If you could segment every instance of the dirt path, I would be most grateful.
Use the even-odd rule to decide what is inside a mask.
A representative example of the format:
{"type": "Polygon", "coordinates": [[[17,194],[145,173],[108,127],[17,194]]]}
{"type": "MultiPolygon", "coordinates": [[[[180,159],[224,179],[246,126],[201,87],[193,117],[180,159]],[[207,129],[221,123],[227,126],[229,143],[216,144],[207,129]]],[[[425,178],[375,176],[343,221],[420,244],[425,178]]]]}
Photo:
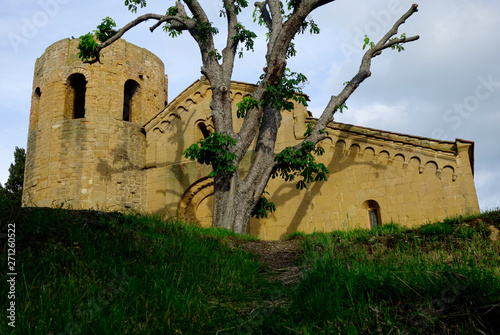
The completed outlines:
{"type": "Polygon", "coordinates": [[[280,281],[285,285],[290,286],[298,282],[302,277],[302,271],[297,265],[297,258],[302,254],[301,239],[297,238],[291,240],[281,241],[240,241],[238,244],[242,249],[258,256],[259,262],[268,266],[268,275],[271,280],[280,281]]]}

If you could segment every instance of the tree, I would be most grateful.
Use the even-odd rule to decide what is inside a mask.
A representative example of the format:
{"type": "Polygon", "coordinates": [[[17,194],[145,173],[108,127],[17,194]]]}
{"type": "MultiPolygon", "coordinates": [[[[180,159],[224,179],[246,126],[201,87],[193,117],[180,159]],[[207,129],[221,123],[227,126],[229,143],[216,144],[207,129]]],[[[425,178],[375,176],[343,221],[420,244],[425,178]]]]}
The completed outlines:
{"type": "Polygon", "coordinates": [[[14,163],[11,164],[9,168],[9,176],[4,186],[0,185],[0,205],[6,209],[14,210],[20,208],[22,203],[22,197],[24,177],[25,163],[25,150],[22,148],[15,147],[14,156],[14,163]]]}
{"type": "MultiPolygon", "coordinates": [[[[310,15],[313,11],[335,0],[290,0],[284,1],[268,0],[255,3],[254,19],[267,28],[267,52],[265,58],[266,64],[254,94],[238,104],[237,117],[244,119],[240,132],[235,132],[233,128],[233,114],[229,92],[235,57],[242,57],[244,49],[252,51],[256,34],[244,27],[238,20],[238,16],[249,3],[245,0],[223,0],[220,14],[227,19],[227,34],[225,46],[220,52],[215,48],[214,37],[219,31],[212,23],[198,0],[178,1],[163,14],[143,14],[116,31],[114,21],[107,16],[94,32],[80,37],[79,56],[84,62],[93,63],[99,61],[101,51],[123,36],[125,32],[145,21],[152,20],[157,21],[149,28],[152,32],[160,26],[174,38],[186,30],[198,45],[202,60],[201,72],[208,80],[212,88],[211,113],[215,130],[211,136],[193,145],[184,152],[185,156],[204,164],[212,164],[215,190],[214,197],[213,220],[215,226],[227,228],[245,234],[249,219],[252,215],[261,217],[274,210],[274,204],[264,197],[266,185],[271,177],[281,176],[288,181],[298,178],[297,188],[303,189],[308,182],[325,180],[328,172],[324,165],[316,163],[314,156],[323,152],[316,144],[327,136],[325,129],[337,111],[342,111],[348,98],[364,80],[370,76],[371,60],[389,48],[403,50],[402,44],[417,40],[418,36],[408,37],[404,34],[397,38],[399,27],[418,9],[415,3],[376,44],[366,37],[364,48],[369,46],[361,61],[359,70],[337,95],[333,95],[316,123],[308,129],[306,138],[296,146],[287,148],[279,153],[275,152],[276,137],[281,121],[281,110],[293,110],[293,100],[306,105],[300,88],[307,78],[286,68],[288,58],[296,55],[293,40],[296,35],[308,31],[318,34],[319,30],[310,15]],[[248,149],[254,150],[254,160],[247,175],[242,179],[237,168],[248,149]],[[256,145],[250,148],[255,139],[256,145]]],[[[146,0],[125,0],[125,4],[133,12],[146,6],[146,0]]]]}

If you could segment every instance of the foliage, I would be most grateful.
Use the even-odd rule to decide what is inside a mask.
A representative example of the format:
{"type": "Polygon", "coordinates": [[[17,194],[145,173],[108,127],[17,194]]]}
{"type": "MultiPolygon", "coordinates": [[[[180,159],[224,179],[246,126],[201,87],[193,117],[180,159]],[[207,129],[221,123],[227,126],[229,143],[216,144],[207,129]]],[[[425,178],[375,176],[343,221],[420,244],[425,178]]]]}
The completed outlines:
{"type": "Polygon", "coordinates": [[[196,161],[201,164],[212,165],[213,170],[207,177],[214,177],[220,172],[229,172],[236,171],[237,167],[233,163],[238,157],[228,151],[230,147],[236,144],[236,140],[232,138],[228,135],[216,133],[212,133],[205,139],[200,139],[197,143],[192,145],[182,153],[185,157],[196,161]]]}
{"type": "MultiPolygon", "coordinates": [[[[276,207],[274,203],[269,201],[266,197],[262,196],[259,199],[257,204],[254,209],[252,213],[252,216],[258,218],[258,219],[263,218],[267,218],[268,216],[268,212],[271,213],[275,211],[276,207]]],[[[265,192],[263,192],[267,194],[269,193],[265,192]]]]}
{"type": "MultiPolygon", "coordinates": [[[[398,51],[399,52],[404,51],[404,46],[403,48],[402,43],[396,43],[395,45],[391,46],[391,49],[395,50],[396,48],[398,51]]],[[[407,34],[403,33],[400,38],[401,39],[404,41],[406,39],[406,35],[407,34]]],[[[392,38],[388,40],[390,41],[393,41],[399,39],[395,37],[396,38],[392,38]]]]}
{"type": "MultiPolygon", "coordinates": [[[[235,11],[236,15],[240,14],[242,10],[242,8],[244,8],[248,7],[248,2],[245,0],[235,0],[234,3],[235,11]]],[[[230,9],[231,5],[229,5],[220,10],[220,17],[226,17],[227,13],[226,11],[229,9],[230,9]]]]}
{"type": "Polygon", "coordinates": [[[453,232],[453,227],[447,222],[441,222],[439,223],[431,224],[427,224],[420,227],[420,231],[423,235],[427,235],[436,237],[449,235],[449,234],[453,232]]]}
{"type": "MultiPolygon", "coordinates": [[[[239,23],[235,26],[237,31],[235,36],[233,36],[233,41],[238,44],[239,43],[244,43],[245,47],[247,51],[252,50],[253,52],[254,48],[254,40],[257,36],[254,32],[247,30],[244,26],[239,23]]],[[[242,49],[238,52],[239,58],[243,58],[243,48],[240,48],[242,49]]]]}
{"type": "Polygon", "coordinates": [[[303,86],[307,83],[307,78],[301,73],[292,72],[288,69],[286,69],[278,85],[275,86],[271,85],[267,85],[266,89],[265,98],[260,102],[249,96],[245,96],[237,105],[237,117],[242,118],[246,116],[247,112],[254,108],[256,108],[260,105],[263,106],[267,104],[271,105],[273,109],[292,111],[294,108],[293,100],[307,107],[307,102],[302,91],[303,86]]]}
{"type": "Polygon", "coordinates": [[[259,101],[256,100],[250,96],[245,96],[237,105],[237,111],[236,113],[238,118],[244,118],[249,111],[254,108],[258,108],[259,104],[260,105],[259,101]]]}
{"type": "Polygon", "coordinates": [[[2,209],[3,214],[8,214],[20,208],[22,204],[22,199],[24,176],[26,154],[23,148],[15,147],[14,156],[14,161],[9,168],[9,176],[4,186],[0,185],[0,206],[2,209]]]}
{"type": "Polygon", "coordinates": [[[252,14],[253,21],[254,23],[257,22],[259,26],[264,26],[265,23],[263,18],[262,14],[259,14],[260,10],[258,6],[255,6],[254,10],[252,14]]]}
{"type": "Polygon", "coordinates": [[[206,22],[197,21],[196,24],[196,28],[198,32],[199,39],[202,41],[206,41],[210,35],[215,35],[220,31],[215,27],[214,27],[212,23],[206,22]]]}
{"type": "Polygon", "coordinates": [[[100,42],[104,42],[116,34],[116,31],[112,27],[116,27],[116,23],[110,17],[106,17],[102,22],[101,24],[97,26],[97,30],[94,31],[95,35],[100,42]]]}
{"type": "Polygon", "coordinates": [[[235,11],[237,15],[242,12],[242,8],[244,8],[248,7],[248,2],[245,0],[236,0],[235,2],[234,0],[235,10],[235,11]]]}
{"type": "MultiPolygon", "coordinates": [[[[363,51],[365,49],[368,44],[372,50],[375,46],[375,43],[372,41],[370,39],[366,34],[364,37],[363,51]]],[[[398,51],[399,52],[404,51],[404,48],[401,42],[399,43],[397,43],[391,46],[392,51],[393,50],[397,49],[398,51]]],[[[400,39],[404,42],[406,39],[406,34],[404,33],[399,37],[400,38],[396,37],[389,39],[389,43],[390,42],[400,39]]]]}
{"type": "Polygon", "coordinates": [[[307,82],[306,76],[300,73],[292,72],[287,68],[284,72],[280,82],[275,86],[269,84],[267,85],[265,95],[261,105],[270,104],[273,109],[291,111],[295,108],[292,100],[297,102],[307,107],[307,103],[304,95],[302,89],[307,82]]]}
{"type": "Polygon", "coordinates": [[[218,61],[222,59],[223,58],[221,54],[216,50],[212,51],[209,54],[212,58],[217,60],[218,61]]]}
{"type": "Polygon", "coordinates": [[[165,23],[165,25],[163,25],[163,29],[170,37],[174,38],[182,34],[182,31],[175,29],[171,28],[170,24],[169,23],[165,23]]]}
{"type": "Polygon", "coordinates": [[[344,109],[347,110],[348,108],[346,104],[343,104],[338,107],[338,111],[341,113],[343,113],[344,109]]]}
{"type": "Polygon", "coordinates": [[[167,9],[166,15],[170,16],[174,16],[178,14],[178,8],[176,6],[172,6],[167,9]]]}
{"type": "Polygon", "coordinates": [[[80,36],[78,47],[79,51],[77,56],[83,61],[88,61],[98,57],[98,52],[99,44],[95,41],[96,37],[99,42],[104,42],[116,34],[116,30],[112,27],[116,27],[116,23],[109,17],[103,19],[101,24],[97,26],[97,29],[90,33],[80,36]]]}
{"type": "MultiPolygon", "coordinates": [[[[179,36],[181,33],[182,35],[182,31],[175,29],[172,28],[170,23],[166,22],[163,26],[163,30],[171,37],[173,38],[179,36]]],[[[166,15],[171,16],[175,16],[177,15],[179,11],[177,7],[176,6],[172,6],[167,9],[166,15]]]]}
{"type": "Polygon", "coordinates": [[[324,153],[324,149],[320,147],[315,148],[315,144],[311,142],[306,142],[298,149],[291,147],[286,147],[283,151],[276,155],[276,166],[271,176],[273,178],[279,175],[286,181],[293,181],[297,175],[303,178],[296,183],[296,188],[301,190],[306,188],[306,183],[310,183],[314,181],[326,181],[327,179],[328,170],[324,164],[316,162],[312,152],[316,155],[321,155],[324,153]]]}
{"type": "Polygon", "coordinates": [[[370,39],[366,34],[364,37],[364,39],[363,50],[365,49],[368,44],[372,50],[375,46],[375,43],[372,41],[370,39]]]}
{"type": "Polygon", "coordinates": [[[140,8],[146,7],[146,0],[125,0],[124,2],[125,6],[128,6],[128,8],[131,12],[136,13],[137,11],[137,5],[140,5],[140,8]]]}
{"type": "Polygon", "coordinates": [[[79,49],[78,56],[82,61],[87,61],[92,59],[96,57],[97,55],[97,51],[99,46],[94,37],[91,33],[87,33],[87,34],[80,36],[79,40],[78,49],[79,49]]]}
{"type": "MultiPolygon", "coordinates": [[[[299,34],[303,34],[309,29],[310,34],[319,34],[320,30],[319,28],[312,18],[308,16],[302,23],[298,31],[299,34]]],[[[300,6],[302,0],[287,0],[287,11],[281,2],[280,6],[281,8],[281,13],[286,21],[291,17],[291,16],[296,7],[300,6]]]]}
{"type": "Polygon", "coordinates": [[[314,127],[314,124],[312,123],[307,123],[306,126],[306,130],[304,134],[304,137],[306,137],[310,135],[311,134],[314,127]]]}
{"type": "Polygon", "coordinates": [[[296,56],[296,52],[297,54],[295,47],[295,43],[291,42],[290,42],[287,50],[286,57],[287,59],[292,57],[296,56]]]}

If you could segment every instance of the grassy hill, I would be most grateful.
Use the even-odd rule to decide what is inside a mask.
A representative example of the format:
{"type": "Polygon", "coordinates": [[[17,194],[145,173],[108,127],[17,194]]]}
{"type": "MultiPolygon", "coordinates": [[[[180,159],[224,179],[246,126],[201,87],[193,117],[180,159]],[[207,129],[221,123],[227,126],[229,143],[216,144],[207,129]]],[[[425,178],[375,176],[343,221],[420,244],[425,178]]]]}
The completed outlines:
{"type": "Polygon", "coordinates": [[[289,241],[266,242],[218,229],[202,229],[173,220],[167,221],[147,216],[59,209],[34,208],[22,210],[9,218],[3,218],[0,244],[2,264],[7,271],[2,271],[0,304],[4,314],[0,323],[0,334],[464,334],[500,334],[500,243],[498,239],[500,212],[496,211],[469,218],[460,217],[408,230],[391,223],[372,230],[293,235],[289,241]],[[8,260],[8,223],[15,223],[15,263],[15,298],[16,310],[15,329],[8,325],[9,289],[8,260]]]}

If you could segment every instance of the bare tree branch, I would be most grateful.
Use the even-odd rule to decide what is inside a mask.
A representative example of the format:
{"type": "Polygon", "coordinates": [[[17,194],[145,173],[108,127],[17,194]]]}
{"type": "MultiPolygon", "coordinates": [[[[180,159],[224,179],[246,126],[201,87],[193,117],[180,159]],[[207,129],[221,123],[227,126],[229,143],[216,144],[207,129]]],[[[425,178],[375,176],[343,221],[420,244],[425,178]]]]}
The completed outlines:
{"type": "Polygon", "coordinates": [[[184,0],[185,3],[193,15],[196,20],[200,22],[209,22],[208,16],[206,14],[204,10],[197,0],[184,0]]]}
{"type": "Polygon", "coordinates": [[[266,57],[268,59],[272,49],[269,46],[274,45],[276,40],[280,34],[282,30],[283,26],[283,18],[281,12],[280,1],[272,1],[266,3],[269,7],[272,22],[269,37],[268,50],[266,57]]]}
{"type": "MultiPolygon", "coordinates": [[[[187,30],[187,26],[182,22],[181,22],[170,20],[170,28],[175,30],[178,31],[187,30]]],[[[177,8],[177,16],[181,18],[187,18],[188,16],[186,12],[184,7],[180,1],[176,1],[175,7],[177,8]]],[[[154,25],[149,29],[152,33],[157,27],[161,25],[161,23],[168,21],[167,17],[164,19],[160,20],[154,25]]]]}
{"type": "Polygon", "coordinates": [[[317,8],[332,2],[336,0],[315,0],[317,1],[313,1],[312,11],[313,10],[317,8]]]}
{"type": "Polygon", "coordinates": [[[411,36],[413,37],[403,38],[396,38],[392,40],[391,40],[382,46],[379,51],[378,51],[373,54],[373,58],[381,54],[383,50],[388,49],[386,48],[392,47],[398,44],[401,44],[417,40],[419,39],[419,36],[411,36]]]}
{"type": "Polygon", "coordinates": [[[310,135],[305,138],[302,142],[295,146],[297,149],[301,147],[304,142],[310,141],[316,143],[326,137],[324,131],[328,123],[333,121],[333,117],[336,112],[345,102],[363,81],[371,75],[370,66],[371,68],[371,59],[381,54],[382,51],[399,43],[401,44],[411,42],[419,39],[419,36],[415,36],[407,38],[397,38],[390,40],[391,37],[398,33],[398,29],[413,13],[417,12],[417,5],[413,4],[409,10],[405,13],[373,48],[367,50],[364,55],[358,72],[348,83],[337,96],[332,96],[328,104],[320,117],[317,121],[310,135]]]}
{"type": "MultiPolygon", "coordinates": [[[[191,12],[195,20],[195,25],[187,29],[198,44],[203,64],[201,70],[211,84],[213,97],[210,106],[212,113],[212,117],[216,131],[219,133],[226,134],[234,138],[236,137],[233,130],[230,91],[231,76],[232,72],[234,55],[232,55],[232,50],[225,49],[226,65],[224,68],[219,64],[217,51],[215,48],[213,36],[214,31],[210,21],[204,10],[197,0],[184,0],[184,2],[191,12]],[[229,66],[231,70],[226,73],[225,71],[229,66]]],[[[234,36],[237,22],[236,14],[230,12],[234,10],[234,1],[224,1],[224,5],[230,5],[228,22],[228,41],[234,36]]]]}
{"type": "Polygon", "coordinates": [[[266,3],[269,7],[271,16],[272,21],[273,19],[273,24],[276,22],[282,22],[281,7],[280,8],[281,1],[266,1],[266,3]]]}
{"type": "Polygon", "coordinates": [[[234,61],[237,48],[237,42],[235,42],[233,38],[237,33],[236,27],[238,23],[236,11],[236,7],[234,6],[234,2],[230,0],[224,0],[224,7],[226,11],[226,15],[228,28],[228,32],[226,41],[226,45],[222,52],[223,58],[223,68],[225,73],[229,72],[229,76],[230,78],[233,70],[234,61]]]}
{"type": "Polygon", "coordinates": [[[392,36],[396,35],[400,26],[405,23],[406,19],[407,19],[413,14],[418,11],[418,6],[417,4],[413,4],[410,8],[393,26],[384,36],[377,44],[376,47],[379,47],[387,43],[392,36]]]}
{"type": "Polygon", "coordinates": [[[95,53],[96,57],[92,60],[84,61],[84,63],[89,63],[91,64],[100,61],[99,57],[99,53],[105,48],[123,36],[127,31],[145,21],[150,19],[154,19],[160,21],[174,21],[178,22],[183,25],[187,28],[189,24],[183,18],[176,16],[168,16],[151,13],[149,13],[140,16],[130,22],[117,31],[113,36],[102,43],[98,45],[95,53]]]}
{"type": "MultiPolygon", "coordinates": [[[[200,34],[200,23],[211,24],[206,13],[202,7],[197,0],[184,0],[184,2],[191,12],[195,20],[195,24],[191,27],[190,26],[188,30],[199,46],[202,58],[203,64],[202,71],[207,77],[210,81],[212,76],[211,70],[207,68],[208,64],[212,63],[215,58],[215,52],[216,52],[212,34],[210,31],[206,34],[200,34]]],[[[180,3],[179,0],[176,2],[180,3]]]]}

